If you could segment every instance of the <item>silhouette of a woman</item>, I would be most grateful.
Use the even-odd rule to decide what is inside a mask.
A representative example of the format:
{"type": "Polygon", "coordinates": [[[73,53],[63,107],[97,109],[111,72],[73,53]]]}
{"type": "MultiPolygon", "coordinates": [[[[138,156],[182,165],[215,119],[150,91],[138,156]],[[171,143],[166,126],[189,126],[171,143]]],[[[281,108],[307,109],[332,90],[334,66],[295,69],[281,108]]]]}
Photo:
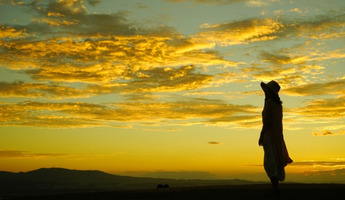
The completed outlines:
{"type": "Polygon", "coordinates": [[[265,101],[264,108],[262,112],[262,121],[263,125],[260,136],[259,141],[259,145],[263,146],[264,152],[264,168],[271,182],[273,191],[272,192],[272,196],[281,196],[278,188],[279,181],[283,181],[285,178],[285,172],[284,167],[288,164],[293,162],[288,153],[285,143],[283,135],[283,126],[282,122],[283,116],[283,112],[282,101],[281,101],[278,93],[280,89],[280,87],[278,83],[274,81],[270,81],[270,82],[266,84],[262,82],[261,86],[265,94],[265,101]]]}

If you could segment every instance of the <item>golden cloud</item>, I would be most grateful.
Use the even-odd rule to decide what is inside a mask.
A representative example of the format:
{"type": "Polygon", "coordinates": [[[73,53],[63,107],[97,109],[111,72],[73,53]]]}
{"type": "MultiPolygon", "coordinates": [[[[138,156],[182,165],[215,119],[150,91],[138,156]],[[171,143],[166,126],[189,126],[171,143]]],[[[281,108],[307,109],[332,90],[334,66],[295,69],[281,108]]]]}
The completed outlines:
{"type": "MultiPolygon", "coordinates": [[[[38,23],[45,23],[51,26],[55,26],[68,25],[74,25],[78,23],[76,20],[70,21],[63,19],[57,19],[43,18],[39,19],[37,18],[33,18],[32,21],[38,23]]],[[[56,15],[58,14],[64,16],[61,14],[57,13],[56,15]]],[[[50,13],[47,15],[50,16],[52,15],[49,15],[50,13]]]]}
{"type": "Polygon", "coordinates": [[[72,98],[89,97],[96,91],[85,89],[80,89],[69,87],[51,84],[50,85],[38,83],[26,83],[18,81],[18,82],[9,83],[5,82],[0,82],[0,97],[19,97],[40,98],[44,97],[47,98],[72,98]]]}
{"type": "Polygon", "coordinates": [[[339,98],[331,99],[316,99],[306,103],[307,105],[303,107],[296,110],[299,114],[306,116],[308,116],[308,118],[328,118],[332,119],[337,118],[341,118],[345,117],[345,101],[343,97],[337,97],[339,98]]]}
{"type": "MultiPolygon", "coordinates": [[[[64,98],[76,98],[87,97],[104,94],[115,93],[129,93],[166,92],[171,92],[191,90],[204,87],[209,87],[209,85],[214,80],[214,76],[210,75],[202,74],[198,72],[195,66],[185,66],[177,68],[157,68],[150,70],[142,70],[132,74],[127,74],[126,78],[118,79],[118,82],[106,83],[98,82],[98,84],[81,84],[81,88],[70,87],[55,83],[56,84],[48,83],[31,83],[33,82],[26,83],[18,81],[12,83],[0,82],[0,96],[5,97],[18,97],[41,98],[53,98],[57,99],[64,98]]],[[[56,78],[61,77],[62,80],[65,74],[54,74],[56,78]]],[[[103,78],[107,78],[100,76],[95,78],[103,78]]],[[[66,77],[65,82],[70,80],[66,77]]],[[[38,72],[29,72],[33,74],[38,72]]],[[[88,76],[89,80],[92,78],[88,76]]]]}
{"type": "MultiPolygon", "coordinates": [[[[289,31],[292,26],[271,18],[261,19],[250,19],[241,21],[210,25],[205,23],[199,33],[186,38],[170,28],[163,28],[162,32],[158,32],[140,29],[131,29],[131,24],[126,21],[125,14],[121,13],[111,14],[89,14],[83,2],[79,1],[63,0],[65,1],[36,2],[30,5],[39,15],[33,23],[41,25],[30,28],[30,32],[36,31],[38,36],[42,30],[35,30],[35,27],[46,27],[45,23],[59,25],[59,29],[53,27],[46,29],[53,37],[42,39],[35,37],[33,39],[4,41],[1,42],[2,53],[0,60],[6,67],[13,69],[26,69],[28,74],[35,80],[44,81],[93,83],[82,91],[92,90],[94,94],[117,92],[169,92],[189,90],[209,86],[217,87],[225,82],[234,81],[221,75],[216,76],[196,73],[196,68],[186,71],[186,66],[237,66],[244,63],[227,60],[215,51],[211,51],[216,44],[227,45],[239,44],[274,39],[280,32],[289,31]],[[184,77],[180,75],[174,78],[168,73],[184,73],[184,77]],[[57,30],[60,37],[54,37],[57,30]],[[163,77],[169,75],[169,79],[163,77]],[[189,75],[193,78],[188,80],[189,75]]],[[[287,83],[292,79],[302,82],[303,76],[297,72],[316,68],[301,66],[295,67],[289,66],[281,68],[247,68],[242,72],[250,72],[256,79],[277,79],[287,83]]],[[[300,63],[316,60],[317,55],[310,55],[306,57],[262,52],[262,61],[280,64],[300,63]]],[[[341,27],[341,20],[333,21],[323,19],[313,24],[328,24],[328,27],[341,27]]],[[[3,32],[11,32],[15,35],[20,32],[12,28],[5,28],[3,32]]],[[[342,57],[342,52],[334,52],[331,57],[342,57]]],[[[214,1],[218,3],[229,3],[235,1],[214,1]]],[[[194,1],[198,3],[208,3],[205,1],[194,1]]],[[[299,23],[298,27],[303,27],[304,23],[299,23]]],[[[76,95],[82,90],[75,90],[76,95]]],[[[42,94],[31,92],[37,96],[42,94]]],[[[28,98],[30,92],[26,92],[28,98]]],[[[33,85],[34,89],[39,86],[33,85]]]]}
{"type": "MultiPolygon", "coordinates": [[[[154,101],[157,97],[150,93],[186,91],[190,94],[203,95],[207,94],[222,95],[218,92],[209,93],[193,91],[209,87],[217,87],[227,83],[248,81],[277,80],[283,87],[282,93],[289,95],[322,95],[327,94],[340,95],[344,93],[343,79],[326,83],[310,83],[310,77],[324,73],[324,67],[314,63],[321,61],[345,57],[342,49],[325,51],[309,49],[310,43],[305,43],[304,49],[299,49],[295,46],[277,51],[269,50],[255,52],[259,60],[251,62],[252,66],[242,68],[245,62],[228,60],[230,52],[223,55],[215,49],[216,45],[226,46],[285,38],[289,39],[299,37],[315,38],[318,33],[321,38],[340,38],[343,31],[339,31],[344,25],[343,14],[336,18],[321,16],[314,19],[305,19],[290,23],[285,19],[279,20],[271,18],[249,19],[218,24],[203,24],[199,33],[188,36],[183,35],[170,27],[162,27],[151,29],[135,25],[127,21],[125,12],[109,14],[89,14],[82,0],[63,0],[61,1],[35,1],[29,4],[36,16],[28,26],[0,27],[0,61],[4,67],[30,76],[31,82],[0,82],[0,97],[50,98],[76,98],[113,93],[119,93],[131,98],[129,103],[117,103],[104,105],[81,103],[49,103],[25,102],[14,104],[1,103],[0,125],[7,126],[86,127],[93,126],[117,126],[121,122],[153,123],[163,120],[171,122],[181,120],[181,124],[204,123],[211,125],[234,124],[251,127],[260,125],[261,119],[255,106],[232,105],[219,101],[200,99],[189,99],[185,101],[160,102],[154,101]],[[235,72],[223,72],[227,66],[242,67],[235,72]]],[[[343,117],[342,102],[339,98],[332,100],[314,100],[297,112],[304,116],[315,116],[308,111],[315,109],[316,117],[343,117]],[[335,103],[334,108],[330,108],[326,103],[335,103]]],[[[215,1],[193,0],[170,0],[170,2],[181,2],[188,1],[196,3],[219,5],[239,2],[239,0],[219,0],[215,1]]],[[[266,1],[249,1],[245,3],[260,6],[266,1]]],[[[100,2],[90,0],[88,4],[95,4],[100,2]]]]}
{"type": "MultiPolygon", "coordinates": [[[[62,81],[68,82],[71,74],[64,74],[69,71],[64,72],[63,69],[58,69],[62,73],[53,72],[45,73],[45,77],[55,76],[55,80],[61,79],[60,83],[37,83],[29,82],[27,83],[19,81],[10,83],[6,82],[0,82],[0,96],[5,97],[18,97],[41,98],[53,98],[57,99],[64,98],[74,98],[89,97],[103,94],[116,93],[129,93],[166,92],[172,92],[192,90],[198,88],[209,87],[216,82],[214,76],[200,73],[195,66],[184,66],[177,68],[156,68],[149,70],[142,70],[129,74],[124,74],[122,79],[119,77],[112,82],[107,83],[100,82],[106,80],[107,76],[103,76],[95,74],[93,77],[85,77],[86,73],[78,72],[78,74],[74,74],[74,80],[77,78],[76,75],[80,76],[80,80],[88,78],[88,82],[93,79],[96,84],[90,84],[86,83],[80,84],[79,88],[72,87],[62,83],[62,81]]],[[[27,73],[35,74],[33,77],[41,75],[42,71],[32,70],[27,73]]],[[[44,78],[36,78],[41,80],[44,78]]],[[[112,76],[108,78],[111,80],[112,76]]]]}
{"type": "Polygon", "coordinates": [[[277,37],[273,35],[285,26],[274,19],[267,18],[265,19],[252,19],[235,22],[220,24],[205,24],[201,26],[202,30],[199,34],[194,37],[199,38],[202,40],[212,41],[222,46],[234,45],[239,44],[247,43],[257,41],[263,41],[275,39],[277,37]]]}
{"type": "Polygon", "coordinates": [[[174,121],[179,120],[181,125],[190,123],[187,120],[198,121],[201,123],[210,123],[214,124],[218,120],[222,122],[228,121],[232,123],[243,122],[244,118],[235,116],[245,115],[255,117],[257,114],[257,107],[246,105],[239,105],[227,104],[221,101],[202,99],[191,99],[188,101],[164,102],[139,102],[117,103],[103,105],[84,103],[45,103],[33,102],[11,103],[4,103],[0,104],[1,115],[0,116],[0,126],[27,126],[50,127],[82,127],[105,126],[117,126],[118,123],[129,122],[145,125],[146,122],[155,123],[159,122],[164,119],[168,125],[174,121]]]}
{"type": "Polygon", "coordinates": [[[5,58],[1,59],[6,65],[15,66],[21,65],[22,69],[29,68],[34,68],[38,70],[33,72],[35,78],[44,79],[44,77],[54,80],[55,76],[62,77],[67,81],[71,75],[71,79],[76,78],[76,81],[87,81],[89,77],[90,82],[101,81],[95,77],[104,77],[105,81],[109,81],[122,75],[129,70],[135,72],[139,70],[151,69],[157,67],[168,66],[172,67],[191,64],[207,66],[212,65],[237,66],[237,62],[228,61],[219,56],[214,52],[202,51],[202,48],[208,48],[208,46],[189,41],[164,37],[138,35],[129,37],[115,36],[112,38],[100,38],[96,41],[91,40],[81,41],[65,38],[56,38],[39,41],[12,41],[6,42],[1,45],[7,51],[6,54],[9,59],[5,58]],[[86,80],[81,80],[84,76],[86,80]],[[15,57],[17,59],[10,59],[15,57]]]}
{"type": "MultiPolygon", "coordinates": [[[[251,67],[243,68],[242,67],[242,71],[247,74],[250,75],[258,81],[265,81],[276,80],[285,88],[297,87],[295,85],[303,85],[310,84],[311,80],[325,72],[325,67],[314,64],[317,59],[319,61],[327,58],[323,58],[319,53],[317,57],[315,52],[311,52],[310,49],[306,51],[304,44],[302,49],[302,46],[291,48],[286,49],[282,49],[279,51],[274,51],[270,52],[266,51],[261,51],[259,55],[260,63],[252,62],[251,67]]],[[[335,57],[329,52],[328,58],[331,59],[335,57]]]]}
{"type": "Polygon", "coordinates": [[[1,113],[0,118],[0,124],[3,126],[27,126],[50,127],[54,128],[81,127],[90,127],[104,125],[104,124],[86,117],[82,117],[75,115],[67,114],[76,111],[81,110],[81,106],[85,110],[92,108],[99,108],[97,106],[83,103],[49,103],[27,102],[24,103],[19,103],[15,104],[3,103],[0,106],[1,113]]]}
{"type": "Polygon", "coordinates": [[[132,79],[124,89],[124,92],[136,93],[137,92],[172,92],[190,90],[202,87],[213,80],[213,76],[199,73],[195,73],[195,66],[185,66],[178,68],[156,68],[151,70],[139,71],[132,79]]]}
{"type": "MultiPolygon", "coordinates": [[[[0,29],[0,39],[9,38],[19,38],[27,36],[26,30],[25,29],[19,30],[17,30],[14,28],[6,26],[1,26],[0,29]]],[[[2,43],[1,39],[0,41],[0,45],[2,43]]]]}
{"type": "Polygon", "coordinates": [[[267,81],[274,80],[278,81],[280,85],[284,88],[295,82],[296,83],[303,83],[304,76],[303,75],[304,72],[299,71],[303,67],[299,66],[289,66],[285,67],[279,66],[274,66],[274,65],[269,67],[263,66],[258,66],[254,65],[254,66],[242,69],[243,73],[249,74],[258,81],[263,81],[261,80],[267,81]]]}
{"type": "MultiPolygon", "coordinates": [[[[137,35],[133,36],[126,36],[100,37],[96,40],[84,40],[69,38],[53,38],[39,41],[21,40],[7,41],[2,43],[1,46],[5,50],[0,58],[5,66],[14,70],[23,70],[35,80],[44,81],[53,81],[66,83],[71,82],[78,82],[88,84],[97,84],[86,89],[102,89],[100,92],[92,91],[94,94],[98,94],[123,91],[126,92],[165,92],[189,90],[204,86],[214,80],[211,75],[196,73],[196,65],[201,66],[221,65],[226,66],[236,66],[238,63],[226,60],[220,56],[216,51],[205,51],[209,46],[204,42],[198,43],[194,40],[179,37],[175,38],[167,37],[143,35],[137,35]]],[[[90,91],[74,89],[74,93],[79,97],[78,93],[90,91]]],[[[32,84],[32,91],[39,88],[38,84],[32,84]]],[[[35,97],[39,97],[37,92],[31,92],[35,97]]],[[[48,90],[48,88],[42,89],[43,85],[40,85],[40,90],[48,90]]],[[[25,96],[29,97],[28,92],[24,92],[25,96]]],[[[72,92],[73,88],[66,88],[72,92]]]]}
{"type": "MultiPolygon", "coordinates": [[[[222,126],[233,125],[233,124],[240,125],[236,128],[240,127],[241,128],[245,127],[247,128],[260,127],[262,124],[262,120],[261,115],[245,114],[244,112],[243,114],[230,116],[225,116],[214,119],[209,120],[210,123],[214,125],[222,126]]],[[[259,112],[260,111],[256,112],[259,113],[259,112]]]]}

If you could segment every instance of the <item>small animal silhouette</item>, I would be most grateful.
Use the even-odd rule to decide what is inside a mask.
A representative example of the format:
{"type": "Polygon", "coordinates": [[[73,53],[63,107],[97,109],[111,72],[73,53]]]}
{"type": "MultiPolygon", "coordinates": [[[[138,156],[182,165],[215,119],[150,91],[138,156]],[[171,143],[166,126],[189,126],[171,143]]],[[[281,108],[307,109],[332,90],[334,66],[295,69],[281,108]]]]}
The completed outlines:
{"type": "Polygon", "coordinates": [[[167,184],[158,184],[157,187],[157,189],[168,188],[169,188],[169,185],[167,184]]]}

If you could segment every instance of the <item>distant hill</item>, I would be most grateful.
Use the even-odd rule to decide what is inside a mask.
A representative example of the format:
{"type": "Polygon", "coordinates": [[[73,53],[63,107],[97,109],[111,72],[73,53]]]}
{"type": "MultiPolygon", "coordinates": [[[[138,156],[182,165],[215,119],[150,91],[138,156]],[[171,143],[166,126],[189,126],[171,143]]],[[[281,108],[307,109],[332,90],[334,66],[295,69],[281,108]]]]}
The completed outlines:
{"type": "Polygon", "coordinates": [[[87,170],[74,170],[59,168],[43,168],[34,171],[14,173],[10,172],[0,172],[0,197],[13,196],[39,195],[48,194],[71,193],[105,191],[135,190],[140,189],[154,189],[160,184],[168,184],[170,188],[175,187],[202,186],[223,185],[235,185],[252,184],[256,182],[234,179],[236,180],[183,180],[169,179],[147,178],[143,178],[114,175],[99,171],[87,170]]]}

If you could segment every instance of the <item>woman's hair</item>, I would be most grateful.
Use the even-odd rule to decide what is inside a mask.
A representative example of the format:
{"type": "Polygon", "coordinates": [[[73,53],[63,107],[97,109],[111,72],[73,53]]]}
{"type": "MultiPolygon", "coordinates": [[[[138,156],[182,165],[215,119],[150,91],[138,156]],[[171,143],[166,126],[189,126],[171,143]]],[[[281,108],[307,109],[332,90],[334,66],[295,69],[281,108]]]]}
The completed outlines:
{"type": "Polygon", "coordinates": [[[274,102],[278,104],[282,104],[282,100],[281,102],[279,95],[278,94],[273,92],[269,89],[266,91],[265,92],[265,101],[269,99],[270,99],[274,102]]]}

